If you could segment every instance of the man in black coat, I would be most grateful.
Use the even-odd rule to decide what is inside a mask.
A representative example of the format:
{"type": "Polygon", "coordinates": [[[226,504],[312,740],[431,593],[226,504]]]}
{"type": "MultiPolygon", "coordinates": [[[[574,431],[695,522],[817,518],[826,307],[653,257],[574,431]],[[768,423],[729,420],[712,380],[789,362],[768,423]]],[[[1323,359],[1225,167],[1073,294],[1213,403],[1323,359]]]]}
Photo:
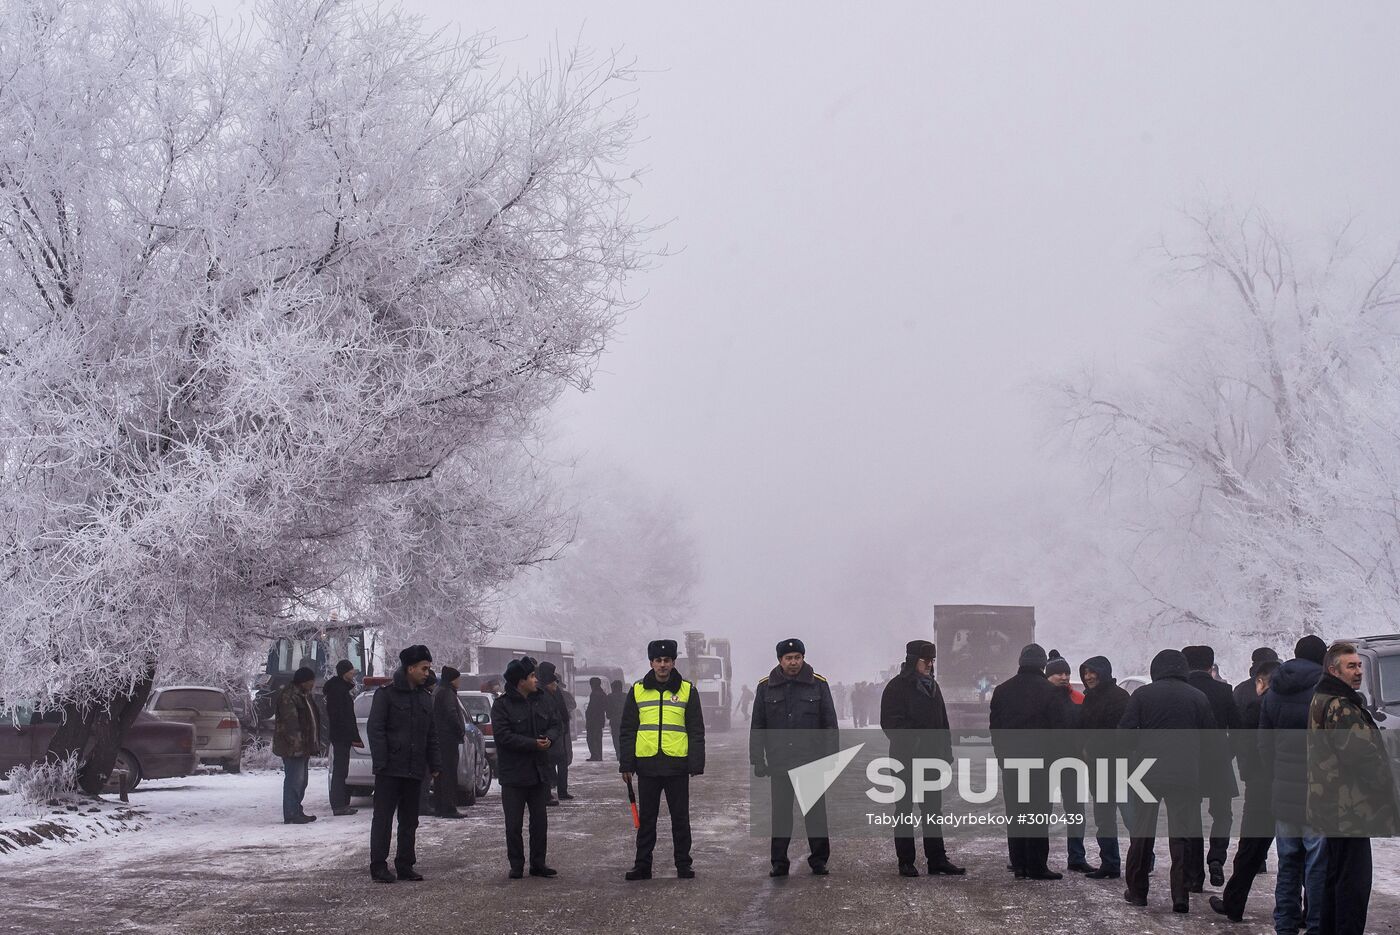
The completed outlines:
{"type": "Polygon", "coordinates": [[[935,644],[925,640],[913,640],[906,644],[906,657],[899,674],[887,684],[880,698],[880,726],[890,741],[890,757],[900,763],[904,778],[904,792],[899,804],[900,814],[907,817],[906,823],[896,829],[895,848],[901,876],[918,877],[913,835],[918,814],[922,813],[924,851],[930,874],[963,875],[966,869],[953,864],[948,857],[941,827],[933,823],[941,812],[941,792],[925,792],[922,804],[915,803],[912,764],[915,759],[939,759],[951,764],[952,752],[950,726],[941,690],[934,678],[935,644]]]}
{"type": "Polygon", "coordinates": [[[689,809],[689,779],[703,774],[705,762],[705,734],[700,697],[695,685],[683,679],[675,667],[677,644],[674,639],[652,640],[647,647],[652,670],[633,686],[625,701],[620,734],[620,772],[627,783],[636,775],[639,816],[634,867],[624,875],[628,881],[650,880],[661,798],[664,794],[671,822],[674,857],[678,879],[693,879],[689,809]]]}
{"type": "Polygon", "coordinates": [[[524,876],[525,856],[523,833],[525,812],[528,807],[530,819],[529,871],[532,876],[553,877],[557,872],[547,866],[547,805],[549,798],[550,765],[549,750],[557,743],[565,742],[562,724],[555,715],[554,705],[539,692],[535,660],[527,656],[509,663],[504,674],[506,689],[493,702],[491,720],[497,751],[497,771],[503,809],[510,879],[520,879],[524,876]]]}
{"type": "Polygon", "coordinates": [[[621,679],[611,681],[606,708],[608,721],[612,739],[615,756],[620,759],[620,736],[622,716],[628,693],[628,687],[621,679]]]}
{"type": "Polygon", "coordinates": [[[1235,700],[1237,711],[1242,722],[1245,709],[1258,704],[1258,697],[1255,683],[1259,667],[1264,661],[1280,662],[1277,652],[1272,647],[1258,647],[1252,651],[1249,677],[1235,685],[1232,690],[1232,696],[1235,700]]]}
{"type": "Polygon", "coordinates": [[[1024,757],[1044,759],[1047,749],[1042,732],[1065,728],[1063,701],[1059,693],[1046,679],[1044,671],[1049,656],[1040,645],[1033,643],[1024,646],[1019,655],[1017,674],[995,687],[990,704],[990,724],[996,756],[1003,762],[1002,789],[1008,820],[1008,847],[1012,869],[1017,879],[1058,880],[1062,875],[1048,868],[1049,846],[1047,816],[1050,810],[1049,778],[1047,769],[1007,770],[1004,764],[1007,759],[1024,757]]]}
{"type": "Polygon", "coordinates": [[[1308,711],[1317,685],[1323,674],[1322,662],[1328,647],[1324,641],[1313,634],[1297,641],[1294,658],[1284,663],[1273,675],[1268,691],[1261,698],[1258,737],[1260,756],[1261,781],[1267,782],[1275,825],[1275,843],[1278,865],[1275,881],[1274,923],[1276,932],[1293,932],[1305,926],[1310,933],[1320,931],[1327,868],[1325,838],[1309,827],[1307,815],[1307,739],[1308,711]]]}
{"type": "MultiPolygon", "coordinates": [[[[838,721],[828,681],[805,662],[805,644],[794,637],[777,644],[778,664],[758,685],[751,714],[750,762],[757,777],[769,776],[772,808],[771,877],[781,877],[789,875],[788,851],[792,833],[794,793],[788,770],[835,753],[839,746],[838,721]]],[[[826,875],[830,851],[824,798],[815,803],[805,816],[810,851],[809,865],[813,874],[826,875]]]]}
{"type": "Polygon", "coordinates": [[[602,687],[602,678],[592,677],[590,681],[590,693],[587,705],[585,723],[587,743],[589,751],[588,761],[603,761],[603,737],[607,716],[608,696],[602,687]]]}
{"type": "Polygon", "coordinates": [[[550,798],[549,805],[558,805],[561,800],[570,800],[574,797],[568,792],[568,775],[573,756],[571,726],[572,712],[578,707],[572,693],[563,688],[554,663],[546,661],[539,664],[537,671],[537,679],[545,701],[553,706],[553,714],[562,724],[562,736],[560,742],[551,746],[549,753],[551,773],[551,784],[555,787],[556,797],[550,798]]]}
{"type": "MultiPolygon", "coordinates": [[[[1113,675],[1110,660],[1103,656],[1093,656],[1080,665],[1081,680],[1085,687],[1084,699],[1078,713],[1086,760],[1092,763],[1101,758],[1109,763],[1106,788],[1092,788],[1093,812],[1100,863],[1098,868],[1086,874],[1089,879],[1116,879],[1121,876],[1122,864],[1117,821],[1120,811],[1126,825],[1131,826],[1131,811],[1124,803],[1117,803],[1115,792],[1117,781],[1116,759],[1120,755],[1117,728],[1128,705],[1129,693],[1118,685],[1113,675]]],[[[1094,781],[1099,777],[1095,767],[1090,773],[1094,781]]]]}
{"type": "Polygon", "coordinates": [[[424,879],[414,870],[416,834],[424,775],[437,776],[442,769],[433,716],[433,698],[425,686],[430,672],[431,656],[426,646],[414,645],[400,651],[401,666],[390,684],[375,691],[367,726],[375,782],[370,852],[371,877],[378,882],[391,883],[397,880],[418,881],[424,879]],[[396,875],[388,871],[387,860],[395,813],[398,818],[398,840],[395,861],[396,875]]]}
{"type": "Polygon", "coordinates": [[[355,815],[359,810],[349,806],[350,798],[346,787],[351,747],[364,747],[354,710],[353,690],[356,671],[352,662],[342,659],[336,665],[336,677],[326,681],[322,689],[326,705],[329,739],[332,751],[330,772],[329,795],[333,816],[355,815]]]}
{"type": "Polygon", "coordinates": [[[1210,704],[1217,731],[1207,737],[1203,751],[1206,757],[1201,779],[1211,821],[1209,851],[1205,849],[1203,839],[1193,839],[1189,849],[1188,888],[1193,892],[1202,892],[1206,868],[1212,886],[1223,886],[1225,882],[1223,868],[1227,855],[1233,818],[1232,804],[1239,791],[1235,780],[1231,732],[1240,729],[1239,710],[1231,687],[1213,677],[1214,653],[1212,646],[1187,646],[1183,650],[1190,669],[1188,683],[1205,694],[1210,704]]]}
{"type": "MultiPolygon", "coordinates": [[[[1065,757],[1079,758],[1081,754],[1080,711],[1083,696],[1074,689],[1070,680],[1072,668],[1057,650],[1052,649],[1044,671],[1048,682],[1055,688],[1060,701],[1059,721],[1066,734],[1051,746],[1056,760],[1065,757]]],[[[1061,805],[1066,819],[1067,870],[1087,874],[1096,869],[1087,863],[1083,834],[1087,799],[1080,795],[1079,776],[1074,770],[1063,770],[1058,774],[1061,805]],[[1074,824],[1070,816],[1081,822],[1074,824]]]]}
{"type": "Polygon", "coordinates": [[[465,713],[457,695],[460,672],[451,666],[444,666],[433,696],[434,708],[434,724],[443,766],[435,785],[437,818],[460,819],[466,817],[457,810],[458,792],[458,776],[463,742],[466,737],[466,722],[465,713]]]}
{"type": "Polygon", "coordinates": [[[1188,683],[1189,667],[1184,654],[1177,650],[1162,650],[1153,659],[1149,670],[1153,681],[1132,694],[1119,726],[1124,732],[1124,746],[1136,762],[1152,758],[1144,783],[1155,801],[1133,802],[1133,825],[1126,867],[1126,901],[1144,907],[1147,901],[1151,857],[1161,803],[1166,804],[1171,861],[1170,886],[1174,912],[1189,913],[1188,861],[1189,839],[1201,833],[1201,781],[1205,732],[1215,729],[1215,722],[1207,696],[1188,683]]]}
{"type": "Polygon", "coordinates": [[[1240,777],[1245,784],[1244,801],[1239,840],[1230,877],[1221,896],[1208,899],[1212,909],[1236,922],[1241,921],[1253,880],[1263,869],[1272,843],[1274,822],[1270,806],[1271,790],[1261,763],[1257,737],[1261,708],[1261,697],[1268,691],[1273,674],[1280,666],[1279,662],[1266,660],[1253,664],[1255,700],[1241,711],[1241,724],[1233,734],[1240,777]]]}

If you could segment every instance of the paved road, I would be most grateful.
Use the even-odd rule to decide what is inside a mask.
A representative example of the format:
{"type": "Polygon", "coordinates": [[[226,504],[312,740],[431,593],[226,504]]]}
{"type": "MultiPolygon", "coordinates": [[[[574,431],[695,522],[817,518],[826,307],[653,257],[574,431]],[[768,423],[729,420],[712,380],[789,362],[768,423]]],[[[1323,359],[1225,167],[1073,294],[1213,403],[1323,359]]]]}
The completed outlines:
{"type": "MultiPolygon", "coordinates": [[[[459,823],[425,819],[420,838],[421,884],[374,885],[367,878],[368,812],[344,820],[344,843],[306,847],[289,828],[285,847],[249,846],[233,831],[213,839],[198,826],[188,829],[188,847],[169,840],[154,849],[139,831],[120,836],[94,857],[91,848],[6,868],[1,932],[166,933],[170,935],[305,935],[396,932],[563,933],[850,932],[1059,932],[1268,933],[1270,892],[1256,894],[1245,925],[1232,926],[1212,914],[1200,896],[1188,918],[1173,916],[1165,893],[1156,889],[1147,911],[1125,906],[1120,881],[1015,882],[1005,873],[1005,843],[995,840],[959,841],[954,856],[970,868],[967,878],[898,878],[888,840],[837,840],[830,877],[814,878],[798,863],[791,879],[767,879],[766,843],[748,836],[743,733],[712,736],[710,769],[692,785],[697,879],[681,882],[662,862],[652,882],[624,883],[634,847],[629,815],[614,762],[574,764],[576,801],[551,811],[550,861],[562,874],[554,880],[507,880],[498,800],[493,793],[459,823]]],[[[1372,902],[1372,931],[1390,934],[1400,923],[1400,894],[1381,890],[1372,902]]],[[[1260,881],[1271,892],[1273,877],[1260,881]]]]}

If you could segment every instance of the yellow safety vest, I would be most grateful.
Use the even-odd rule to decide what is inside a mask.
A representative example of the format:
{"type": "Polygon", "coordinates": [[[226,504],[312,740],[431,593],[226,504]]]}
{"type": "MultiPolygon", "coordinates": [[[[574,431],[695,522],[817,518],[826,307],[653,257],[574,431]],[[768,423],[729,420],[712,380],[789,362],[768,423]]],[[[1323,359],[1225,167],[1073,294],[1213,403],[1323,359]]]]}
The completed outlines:
{"type": "Polygon", "coordinates": [[[634,684],[634,698],[638,708],[639,724],[636,740],[635,756],[639,758],[652,757],[662,754],[673,757],[686,757],[688,753],[688,737],[685,724],[685,712],[692,690],[691,683],[683,680],[679,690],[673,693],[646,689],[641,681],[634,684]]]}

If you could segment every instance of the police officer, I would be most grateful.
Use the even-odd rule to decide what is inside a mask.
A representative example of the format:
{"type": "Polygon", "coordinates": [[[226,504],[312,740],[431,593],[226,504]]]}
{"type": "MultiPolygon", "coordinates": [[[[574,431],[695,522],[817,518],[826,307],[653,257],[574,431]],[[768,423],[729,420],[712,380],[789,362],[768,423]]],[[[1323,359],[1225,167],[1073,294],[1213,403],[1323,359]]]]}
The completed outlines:
{"type": "MultiPolygon", "coordinates": [[[[771,877],[786,877],[789,872],[788,854],[793,820],[794,793],[788,769],[836,753],[839,746],[837,714],[827,680],[805,662],[805,647],[801,639],[789,638],[777,644],[778,665],[758,683],[751,722],[750,758],[756,777],[769,776],[772,806],[771,877]]],[[[810,851],[809,862],[812,874],[826,875],[830,849],[824,799],[819,799],[805,816],[810,851]]]]}
{"type": "Polygon", "coordinates": [[[652,641],[647,647],[652,671],[634,685],[625,700],[620,731],[620,771],[627,781],[636,773],[640,825],[637,833],[635,866],[624,875],[628,881],[650,879],[661,796],[665,795],[671,822],[677,877],[684,879],[693,878],[689,813],[689,778],[704,773],[704,727],[698,690],[675,669],[677,641],[665,639],[652,641]]]}

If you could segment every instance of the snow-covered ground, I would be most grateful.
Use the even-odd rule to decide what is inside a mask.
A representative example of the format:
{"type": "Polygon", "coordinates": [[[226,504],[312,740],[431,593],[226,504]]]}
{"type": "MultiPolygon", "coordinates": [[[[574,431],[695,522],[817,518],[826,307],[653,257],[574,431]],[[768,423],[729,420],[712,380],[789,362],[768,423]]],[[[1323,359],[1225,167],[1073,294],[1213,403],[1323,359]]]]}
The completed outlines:
{"type": "MultiPolygon", "coordinates": [[[[615,761],[588,764],[579,750],[570,774],[576,800],[549,810],[550,863],[562,873],[556,880],[507,881],[499,801],[494,790],[460,821],[424,820],[419,833],[419,865],[427,883],[383,887],[368,881],[367,849],[370,815],[364,799],[358,816],[329,817],[325,769],[312,771],[305,804],[320,820],[300,827],[281,823],[281,773],[211,774],[144,784],[132,798],[133,817],[105,831],[87,814],[48,816],[80,830],[75,837],[0,854],[7,903],[0,913],[0,933],[90,932],[157,935],[311,935],[422,930],[670,935],[700,931],[769,932],[872,932],[905,930],[982,935],[1029,931],[1244,935],[1270,935],[1274,875],[1260,877],[1241,925],[1232,925],[1210,911],[1203,896],[1194,898],[1189,918],[1171,913],[1163,873],[1155,876],[1147,910],[1125,905],[1121,880],[1094,882],[1072,874],[1059,883],[1017,883],[1005,870],[1005,841],[984,837],[953,842],[953,856],[970,869],[966,878],[899,878],[888,838],[856,838],[833,841],[832,876],[811,878],[800,863],[805,842],[793,841],[794,877],[777,882],[768,879],[768,843],[748,833],[745,736],[736,732],[712,737],[706,773],[691,785],[697,880],[677,881],[671,870],[665,820],[657,855],[657,879],[649,884],[627,884],[620,878],[631,862],[634,835],[615,761]]],[[[1400,840],[1377,841],[1369,934],[1400,933],[1400,840]]],[[[1051,864],[1063,866],[1063,846],[1055,845],[1051,864]]]]}
{"type": "MultiPolygon", "coordinates": [[[[119,834],[123,850],[139,847],[142,853],[155,857],[171,846],[188,852],[192,836],[218,847],[234,843],[242,849],[286,844],[289,830],[281,815],[282,773],[271,771],[246,772],[235,775],[204,771],[188,777],[145,781],[130,797],[130,804],[121,804],[114,795],[98,805],[87,803],[32,807],[9,795],[0,796],[0,867],[8,862],[41,860],[44,853],[59,852],[82,859],[87,853],[105,850],[119,834]],[[15,836],[26,838],[23,847],[15,836]]],[[[305,800],[308,813],[318,815],[318,822],[296,827],[297,840],[316,846],[343,836],[349,823],[368,821],[368,808],[358,816],[334,818],[326,802],[326,770],[312,769],[305,800]]]]}

